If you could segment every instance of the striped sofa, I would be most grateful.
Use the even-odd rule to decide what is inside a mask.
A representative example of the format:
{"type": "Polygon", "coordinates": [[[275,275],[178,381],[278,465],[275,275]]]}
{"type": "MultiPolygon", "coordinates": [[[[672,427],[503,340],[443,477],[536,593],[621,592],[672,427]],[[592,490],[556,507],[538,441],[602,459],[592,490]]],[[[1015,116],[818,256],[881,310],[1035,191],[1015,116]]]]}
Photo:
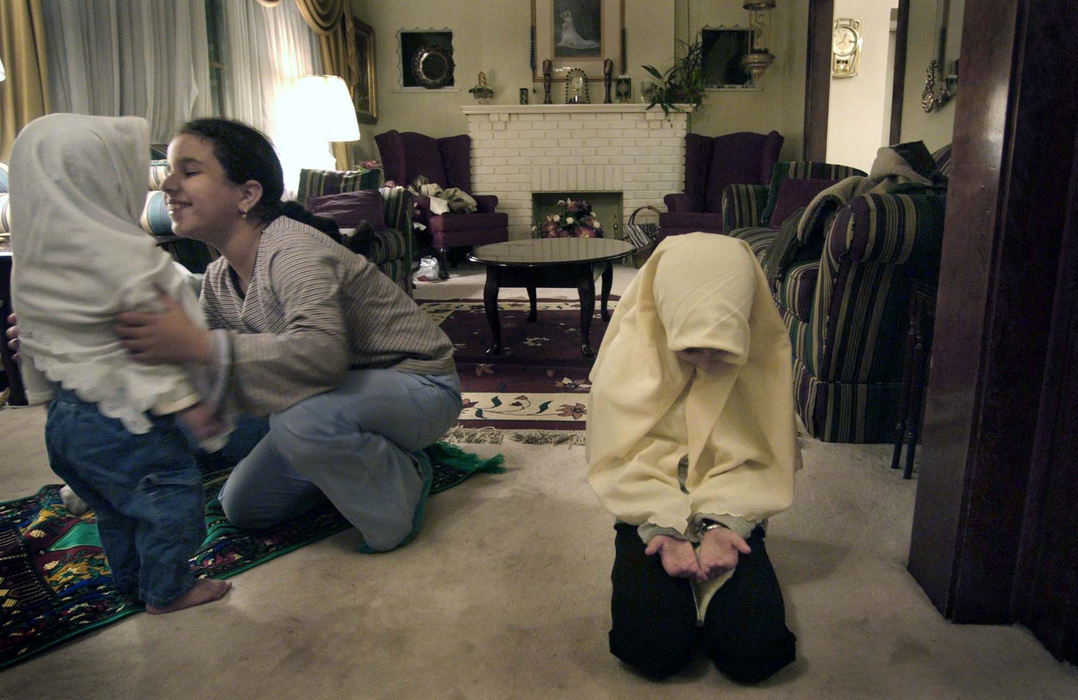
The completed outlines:
{"type": "Polygon", "coordinates": [[[911,281],[918,280],[936,281],[943,232],[945,193],[932,188],[900,188],[889,193],[859,195],[842,206],[833,217],[813,223],[797,241],[796,252],[779,270],[768,270],[768,251],[780,229],[750,224],[760,222],[759,192],[751,192],[756,201],[744,199],[744,186],[741,192],[729,191],[723,219],[731,225],[727,234],[746,240],[772,281],[773,298],[789,331],[793,352],[795,405],[808,434],[828,442],[892,442],[902,376],[911,281]],[[750,225],[738,226],[744,213],[750,225]]]}
{"type": "Polygon", "coordinates": [[[411,276],[414,245],[412,231],[413,195],[403,186],[381,187],[382,173],[381,169],[344,171],[301,169],[296,200],[305,205],[310,197],[377,188],[381,195],[385,228],[375,232],[370,253],[367,258],[411,296],[413,291],[411,276]]]}

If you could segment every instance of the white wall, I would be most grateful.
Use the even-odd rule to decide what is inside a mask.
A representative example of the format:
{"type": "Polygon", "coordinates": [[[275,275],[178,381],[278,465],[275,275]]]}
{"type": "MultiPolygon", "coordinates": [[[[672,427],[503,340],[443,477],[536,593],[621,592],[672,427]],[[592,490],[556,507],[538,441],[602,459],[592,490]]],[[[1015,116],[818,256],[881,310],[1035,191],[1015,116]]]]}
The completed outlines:
{"type": "Polygon", "coordinates": [[[862,47],[857,75],[849,78],[832,78],[830,86],[826,158],[827,162],[854,166],[868,172],[880,146],[887,145],[885,136],[890,122],[889,97],[891,90],[891,77],[888,55],[891,37],[890,28],[890,10],[897,5],[897,0],[834,0],[834,18],[852,18],[861,21],[862,47]]]}
{"type": "MultiPolygon", "coordinates": [[[[763,77],[759,88],[746,90],[729,89],[708,91],[703,107],[691,116],[690,130],[695,133],[714,135],[742,131],[765,133],[773,129],[778,131],[786,138],[779,159],[790,160],[800,158],[803,139],[808,0],[783,0],[770,12],[767,45],[775,59],[763,77]]],[[[749,12],[743,9],[742,0],[681,0],[687,15],[687,32],[680,39],[696,39],[704,27],[749,27],[749,12]]],[[[631,5],[637,0],[626,0],[631,5]]]]}
{"type": "MultiPolygon", "coordinates": [[[[361,126],[362,138],[353,151],[356,158],[379,158],[373,135],[389,129],[420,131],[436,137],[466,132],[467,122],[459,107],[475,103],[467,91],[476,81],[477,72],[484,71],[495,94],[490,104],[517,104],[521,87],[529,88],[532,104],[542,103],[542,83],[533,83],[529,61],[531,13],[530,0],[445,0],[439,4],[423,0],[352,0],[354,14],[375,29],[378,123],[361,126]],[[404,90],[399,86],[400,64],[397,31],[447,28],[453,32],[456,87],[452,90],[404,90]]],[[[805,62],[805,34],[808,0],[783,0],[773,12],[773,51],[777,58],[765,77],[762,91],[710,91],[704,105],[690,119],[690,131],[712,135],[744,130],[766,132],[774,128],[787,137],[782,157],[795,158],[801,153],[805,62]]],[[[647,63],[666,70],[674,60],[676,39],[695,39],[703,25],[748,25],[748,12],[742,8],[743,0],[624,0],[628,74],[632,80],[633,100],[639,100],[639,87],[648,76],[641,66],[647,63]]],[[[591,86],[592,101],[602,101],[602,82],[591,86]]],[[[563,100],[563,85],[555,82],[552,92],[556,104],[563,100]]]]}

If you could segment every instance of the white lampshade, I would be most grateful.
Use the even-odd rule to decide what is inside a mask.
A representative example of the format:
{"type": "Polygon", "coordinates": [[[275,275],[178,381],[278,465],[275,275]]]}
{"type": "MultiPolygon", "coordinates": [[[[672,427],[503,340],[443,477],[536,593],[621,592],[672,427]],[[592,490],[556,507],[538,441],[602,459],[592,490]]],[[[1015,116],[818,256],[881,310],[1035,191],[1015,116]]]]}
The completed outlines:
{"type": "Polygon", "coordinates": [[[318,139],[331,142],[355,141],[361,139],[356,113],[345,83],[341,77],[333,75],[313,75],[301,78],[298,82],[295,95],[295,107],[303,113],[302,125],[309,135],[318,139]]]}
{"type": "Polygon", "coordinates": [[[6,77],[6,74],[1,60],[0,63],[0,82],[4,81],[6,77]]]}

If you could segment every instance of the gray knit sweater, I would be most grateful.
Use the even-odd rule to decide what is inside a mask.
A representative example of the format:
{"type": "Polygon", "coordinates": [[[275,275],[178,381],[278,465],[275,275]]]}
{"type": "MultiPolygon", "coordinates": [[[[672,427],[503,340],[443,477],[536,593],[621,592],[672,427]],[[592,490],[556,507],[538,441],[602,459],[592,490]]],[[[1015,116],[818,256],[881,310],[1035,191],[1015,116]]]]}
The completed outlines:
{"type": "Polygon", "coordinates": [[[444,333],[415,302],[365,258],[351,252],[313,228],[282,215],[262,232],[252,277],[244,296],[224,257],[213,261],[206,270],[201,300],[209,328],[228,330],[232,367],[227,396],[232,406],[251,415],[265,415],[283,410],[301,400],[337,387],[350,368],[390,368],[418,374],[449,374],[455,372],[452,343],[444,333]]]}

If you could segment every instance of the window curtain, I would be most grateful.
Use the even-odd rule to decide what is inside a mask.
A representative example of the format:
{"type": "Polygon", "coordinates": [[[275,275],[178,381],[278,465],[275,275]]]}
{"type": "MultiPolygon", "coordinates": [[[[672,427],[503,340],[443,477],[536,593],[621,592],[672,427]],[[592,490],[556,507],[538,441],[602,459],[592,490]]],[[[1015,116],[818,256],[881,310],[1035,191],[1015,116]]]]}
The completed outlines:
{"type": "Polygon", "coordinates": [[[24,125],[49,111],[49,101],[47,91],[47,66],[45,48],[45,28],[40,0],[3,0],[0,4],[0,58],[6,73],[6,79],[0,83],[0,160],[7,162],[14,138],[24,125]]]}
{"type": "Polygon", "coordinates": [[[166,142],[182,121],[211,114],[205,0],[44,0],[43,10],[48,41],[49,95],[52,111],[104,115],[138,115],[148,118],[152,142],[166,142]]]}
{"type": "Polygon", "coordinates": [[[285,172],[286,190],[295,191],[299,169],[304,165],[303,150],[312,146],[302,137],[302,125],[295,125],[287,110],[294,105],[288,100],[300,76],[322,73],[317,39],[308,27],[296,6],[291,3],[270,4],[248,0],[224,0],[222,42],[227,77],[223,109],[225,115],[258,127],[272,139],[279,155],[285,172]]]}

